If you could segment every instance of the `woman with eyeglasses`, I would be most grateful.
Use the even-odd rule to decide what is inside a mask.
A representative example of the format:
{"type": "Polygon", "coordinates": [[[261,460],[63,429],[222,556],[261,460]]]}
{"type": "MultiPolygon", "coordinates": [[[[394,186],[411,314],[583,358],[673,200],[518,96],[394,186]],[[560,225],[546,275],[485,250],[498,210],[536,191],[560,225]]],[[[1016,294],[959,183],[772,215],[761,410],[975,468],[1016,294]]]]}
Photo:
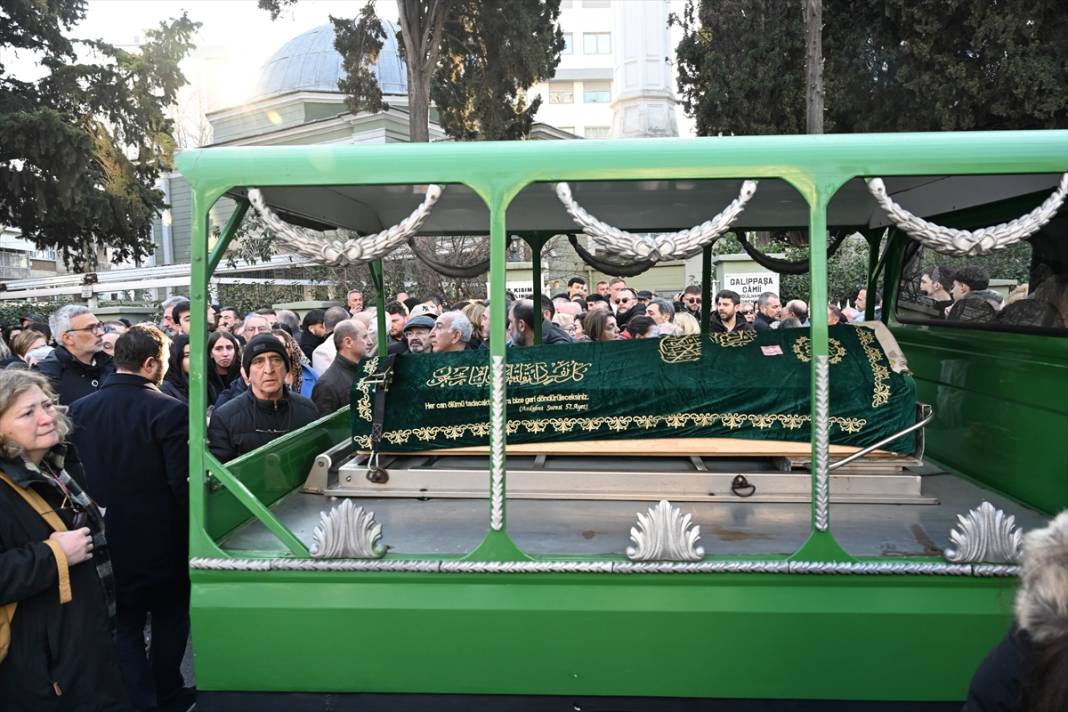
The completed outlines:
{"type": "Polygon", "coordinates": [[[0,665],[0,707],[13,710],[126,710],[125,695],[116,661],[113,638],[114,586],[99,507],[83,492],[81,467],[63,442],[71,425],[54,404],[55,397],[46,379],[38,373],[22,370],[0,370],[0,469],[5,477],[0,482],[0,617],[9,622],[10,646],[0,665]]]}

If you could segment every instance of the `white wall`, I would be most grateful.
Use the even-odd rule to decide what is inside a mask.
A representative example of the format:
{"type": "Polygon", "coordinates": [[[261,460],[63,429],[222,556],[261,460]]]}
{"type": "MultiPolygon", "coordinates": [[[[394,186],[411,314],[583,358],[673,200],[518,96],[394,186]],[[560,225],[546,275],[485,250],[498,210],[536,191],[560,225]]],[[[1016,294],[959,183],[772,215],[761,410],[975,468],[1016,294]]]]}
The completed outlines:
{"type": "MultiPolygon", "coordinates": [[[[529,95],[544,97],[535,120],[585,136],[588,129],[609,129],[612,125],[612,111],[609,103],[587,103],[582,100],[588,81],[599,87],[603,82],[611,83],[615,51],[615,11],[624,0],[562,0],[560,22],[562,31],[572,37],[570,54],[562,54],[555,80],[538,84],[531,88],[529,95]],[[582,36],[595,33],[609,33],[611,43],[606,54],[588,54],[582,36]],[[550,85],[563,87],[569,84],[573,87],[574,102],[570,104],[550,104],[550,85]]],[[[681,29],[674,27],[669,30],[670,72],[676,97],[678,93],[675,81],[674,50],[681,38],[681,29]]],[[[676,110],[679,135],[685,137],[694,136],[694,122],[687,118],[680,105],[676,110]]],[[[669,12],[681,14],[685,4],[683,0],[666,0],[669,12]]],[[[664,28],[649,28],[645,31],[663,31],[664,28]]]]}

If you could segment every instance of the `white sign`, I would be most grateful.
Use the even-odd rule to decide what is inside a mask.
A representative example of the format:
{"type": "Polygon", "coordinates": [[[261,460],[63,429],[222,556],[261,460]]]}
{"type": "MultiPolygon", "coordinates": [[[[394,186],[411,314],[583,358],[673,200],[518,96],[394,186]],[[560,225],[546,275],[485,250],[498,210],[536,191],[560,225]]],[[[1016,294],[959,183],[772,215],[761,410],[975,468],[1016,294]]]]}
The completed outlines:
{"type": "MultiPolygon", "coordinates": [[[[506,281],[506,291],[510,291],[516,299],[533,299],[533,281],[506,281]]],[[[491,298],[490,291],[490,285],[488,281],[486,284],[486,292],[487,298],[491,298]]],[[[545,294],[544,286],[541,293],[545,294]]]]}
{"type": "Polygon", "coordinates": [[[779,293],[779,275],[774,272],[759,272],[755,273],[729,273],[724,275],[724,284],[723,288],[738,293],[743,301],[754,301],[763,292],[779,293]]]}

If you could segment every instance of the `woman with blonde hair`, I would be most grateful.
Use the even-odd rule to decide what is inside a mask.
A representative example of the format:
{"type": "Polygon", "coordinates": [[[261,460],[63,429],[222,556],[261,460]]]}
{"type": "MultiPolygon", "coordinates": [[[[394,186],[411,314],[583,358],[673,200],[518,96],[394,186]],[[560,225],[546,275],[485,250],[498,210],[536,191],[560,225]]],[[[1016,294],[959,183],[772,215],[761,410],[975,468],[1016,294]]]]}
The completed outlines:
{"type": "Polygon", "coordinates": [[[468,349],[476,349],[481,348],[483,343],[486,339],[486,335],[483,331],[483,322],[488,312],[487,308],[484,303],[476,301],[472,301],[464,307],[461,311],[468,319],[472,325],[472,333],[468,345],[468,349]]]}
{"type": "Polygon", "coordinates": [[[17,357],[32,367],[36,363],[36,359],[34,359],[28,355],[30,352],[43,347],[47,347],[47,340],[44,335],[37,331],[28,329],[22,331],[14,338],[12,346],[13,355],[17,357]]]}
{"type": "Polygon", "coordinates": [[[0,370],[0,535],[0,625],[10,632],[10,645],[0,663],[0,700],[6,710],[126,710],[124,690],[116,660],[113,635],[115,591],[101,510],[83,490],[80,464],[63,443],[71,425],[55,405],[55,396],[43,375],[25,370],[0,370]]]}
{"type": "Polygon", "coordinates": [[[677,312],[675,316],[675,335],[679,336],[688,335],[696,335],[700,334],[700,326],[697,320],[690,314],[683,312],[677,312]]]}
{"type": "Polygon", "coordinates": [[[1015,620],[1011,630],[982,662],[972,680],[964,707],[965,712],[985,710],[1015,710],[1031,712],[1062,712],[1068,709],[1068,509],[1053,519],[1047,527],[1030,531],[1023,538],[1019,583],[1015,599],[1015,620]]]}

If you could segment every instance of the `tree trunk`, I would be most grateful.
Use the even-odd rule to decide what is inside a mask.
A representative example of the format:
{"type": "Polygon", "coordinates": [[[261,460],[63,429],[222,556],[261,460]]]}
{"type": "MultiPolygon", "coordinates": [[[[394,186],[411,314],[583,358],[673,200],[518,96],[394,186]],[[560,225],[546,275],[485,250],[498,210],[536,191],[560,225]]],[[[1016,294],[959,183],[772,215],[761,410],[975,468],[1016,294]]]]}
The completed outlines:
{"type": "Polygon", "coordinates": [[[822,42],[822,0],[801,0],[804,4],[804,19],[806,31],[806,118],[807,134],[823,134],[824,96],[822,42]]]}
{"type": "Polygon", "coordinates": [[[407,69],[410,122],[409,142],[429,142],[429,125],[430,83],[439,58],[441,40],[447,4],[438,0],[404,0],[398,3],[399,18],[404,46],[407,69]]]}
{"type": "Polygon", "coordinates": [[[429,85],[423,79],[423,73],[419,71],[409,72],[409,84],[410,142],[429,142],[429,85]]]}

